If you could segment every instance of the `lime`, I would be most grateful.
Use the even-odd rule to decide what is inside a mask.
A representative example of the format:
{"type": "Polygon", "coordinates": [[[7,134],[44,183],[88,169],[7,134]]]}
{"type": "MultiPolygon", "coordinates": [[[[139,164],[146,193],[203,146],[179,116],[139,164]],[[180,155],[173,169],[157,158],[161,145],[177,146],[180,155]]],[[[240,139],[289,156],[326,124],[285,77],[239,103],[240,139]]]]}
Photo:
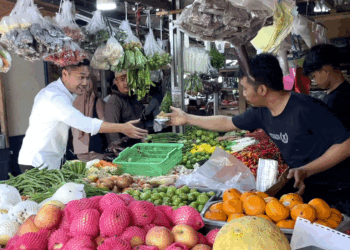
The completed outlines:
{"type": "Polygon", "coordinates": [[[181,202],[181,199],[176,199],[175,200],[174,199],[172,203],[174,206],[178,206],[181,202]]]}
{"type": "Polygon", "coordinates": [[[173,200],[173,201],[177,199],[180,199],[179,196],[175,195],[170,198],[173,200]]]}
{"type": "Polygon", "coordinates": [[[143,193],[151,195],[152,193],[152,191],[151,190],[147,190],[147,191],[143,193]]]}
{"type": "Polygon", "coordinates": [[[200,194],[202,195],[198,196],[197,201],[199,204],[205,205],[208,201],[209,199],[207,195],[205,194],[200,194]]]}
{"type": "Polygon", "coordinates": [[[195,208],[196,210],[199,204],[196,202],[192,202],[192,204],[191,202],[189,206],[195,208]]]}
{"type": "Polygon", "coordinates": [[[152,202],[153,203],[152,199],[147,199],[148,202],[152,202]]]}
{"type": "Polygon", "coordinates": [[[197,212],[202,212],[202,211],[204,207],[204,205],[199,205],[197,209],[199,211],[197,212]]]}
{"type": "Polygon", "coordinates": [[[153,194],[158,193],[158,190],[157,189],[153,189],[152,192],[153,194]]]}
{"type": "Polygon", "coordinates": [[[200,195],[201,194],[197,191],[198,192],[193,192],[193,193],[196,197],[197,199],[200,195]]]}
{"type": "Polygon", "coordinates": [[[197,196],[192,193],[188,194],[188,200],[191,201],[196,201],[197,197],[197,196]]]}
{"type": "Polygon", "coordinates": [[[190,193],[198,192],[198,190],[194,188],[193,187],[190,191],[190,193]]]}
{"type": "Polygon", "coordinates": [[[155,205],[157,206],[162,205],[162,200],[155,200],[154,202],[154,206],[155,205]]]}
{"type": "Polygon", "coordinates": [[[184,193],[190,193],[190,188],[188,186],[184,186],[180,189],[184,191],[184,193]]]}
{"type": "Polygon", "coordinates": [[[177,189],[178,188],[171,186],[173,187],[169,187],[168,190],[169,191],[174,191],[174,193],[177,189]]]}
{"type": "Polygon", "coordinates": [[[179,196],[180,194],[184,193],[181,189],[177,189],[175,192],[175,194],[179,196]]]}
{"type": "Polygon", "coordinates": [[[151,198],[151,195],[148,193],[142,193],[140,196],[141,200],[147,200],[151,198]]]}
{"type": "Polygon", "coordinates": [[[182,207],[187,205],[185,203],[181,203],[177,206],[182,207]]]}
{"type": "Polygon", "coordinates": [[[209,192],[206,194],[210,197],[211,197],[215,196],[215,192],[213,191],[209,192]]]}
{"type": "Polygon", "coordinates": [[[169,197],[173,197],[175,194],[175,192],[171,190],[168,190],[167,193],[168,198],[169,197]]]}
{"type": "Polygon", "coordinates": [[[199,138],[203,133],[203,131],[201,130],[198,130],[197,129],[196,134],[199,138]]]}
{"type": "Polygon", "coordinates": [[[182,194],[181,193],[179,197],[183,200],[187,200],[188,198],[187,194],[183,193],[182,194]]]}
{"type": "Polygon", "coordinates": [[[163,199],[163,203],[164,202],[170,203],[172,201],[171,198],[168,197],[164,197],[163,199]]]}
{"type": "Polygon", "coordinates": [[[130,189],[126,191],[127,194],[132,195],[133,195],[134,190],[130,189]]]}
{"type": "Polygon", "coordinates": [[[153,201],[160,199],[162,199],[160,195],[158,194],[153,194],[152,193],[151,198],[153,201]]]}
{"type": "Polygon", "coordinates": [[[138,190],[134,190],[133,192],[133,196],[140,196],[141,192],[138,190]]]}
{"type": "Polygon", "coordinates": [[[138,196],[134,196],[134,199],[139,201],[140,199],[140,197],[138,196]]]}

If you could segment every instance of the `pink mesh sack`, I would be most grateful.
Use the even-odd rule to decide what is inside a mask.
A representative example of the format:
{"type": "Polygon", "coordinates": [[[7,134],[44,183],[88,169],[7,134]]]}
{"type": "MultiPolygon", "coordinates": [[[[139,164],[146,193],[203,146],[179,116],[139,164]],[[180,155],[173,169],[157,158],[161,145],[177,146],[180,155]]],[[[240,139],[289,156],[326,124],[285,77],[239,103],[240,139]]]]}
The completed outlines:
{"type": "Polygon", "coordinates": [[[74,218],[70,226],[70,234],[73,236],[84,235],[92,237],[97,237],[99,233],[99,225],[100,213],[98,210],[94,209],[87,209],[79,212],[74,218]]]}
{"type": "Polygon", "coordinates": [[[157,208],[163,212],[167,217],[170,222],[173,223],[173,213],[174,211],[172,207],[171,206],[161,205],[162,206],[157,206],[157,208]]]}
{"type": "Polygon", "coordinates": [[[131,244],[131,247],[135,247],[136,246],[145,244],[146,237],[146,233],[143,229],[136,226],[127,227],[120,237],[121,238],[125,240],[131,244]]]}
{"type": "Polygon", "coordinates": [[[146,201],[132,201],[134,202],[130,203],[128,207],[130,212],[132,225],[139,226],[144,226],[153,222],[154,219],[156,214],[154,205],[150,202],[146,201]]]}
{"type": "Polygon", "coordinates": [[[198,234],[198,239],[199,237],[198,244],[203,244],[208,245],[207,239],[206,238],[203,234],[199,233],[198,234]]]}
{"type": "Polygon", "coordinates": [[[215,241],[215,239],[217,235],[220,230],[221,229],[214,229],[210,231],[206,236],[207,241],[208,245],[212,247],[215,241]]]}
{"type": "Polygon", "coordinates": [[[157,208],[159,207],[155,207],[155,209],[156,215],[154,220],[153,223],[154,224],[158,226],[163,226],[169,229],[172,227],[172,223],[168,220],[167,216],[159,209],[157,208]]]}
{"type": "Polygon", "coordinates": [[[37,250],[38,249],[47,249],[48,245],[48,237],[43,234],[39,232],[35,233],[29,232],[31,233],[27,233],[19,237],[19,238],[16,242],[14,249],[37,250]]]}
{"type": "Polygon", "coordinates": [[[128,194],[119,194],[118,197],[122,199],[125,203],[127,205],[128,205],[132,202],[136,200],[130,195],[128,194]]]}
{"type": "Polygon", "coordinates": [[[82,236],[82,235],[70,239],[67,243],[63,250],[67,250],[84,249],[84,248],[91,249],[96,249],[96,247],[92,240],[89,236],[82,236]]]}
{"type": "Polygon", "coordinates": [[[10,239],[7,244],[5,249],[8,250],[13,250],[15,249],[15,245],[18,240],[20,237],[21,236],[16,235],[10,239]]]}
{"type": "Polygon", "coordinates": [[[104,211],[113,205],[117,204],[124,205],[125,207],[125,202],[120,198],[119,198],[117,194],[113,193],[109,193],[109,194],[104,195],[102,199],[100,200],[99,205],[101,211],[104,211]]]}
{"type": "Polygon", "coordinates": [[[103,244],[96,249],[99,250],[110,250],[114,249],[123,250],[131,250],[131,248],[130,243],[118,237],[113,237],[106,240],[105,240],[103,244]]]}
{"type": "Polygon", "coordinates": [[[48,245],[48,249],[51,250],[58,249],[54,247],[60,246],[65,247],[67,243],[70,239],[69,231],[65,229],[59,229],[55,231],[54,231],[49,238],[48,245]]]}
{"type": "Polygon", "coordinates": [[[116,204],[116,205],[103,212],[101,216],[99,221],[100,231],[100,235],[103,237],[108,237],[117,236],[121,235],[125,228],[129,226],[130,222],[130,215],[128,210],[126,207],[122,207],[121,208],[119,204],[116,204]]]}
{"type": "Polygon", "coordinates": [[[197,210],[192,207],[188,206],[183,206],[174,211],[173,223],[176,225],[180,225],[183,224],[188,225],[192,227],[196,230],[198,230],[205,226],[202,218],[200,214],[197,210]]]}
{"type": "Polygon", "coordinates": [[[164,250],[188,250],[188,249],[184,244],[180,243],[173,243],[173,244],[169,246],[164,250]]]}
{"type": "Polygon", "coordinates": [[[151,229],[154,227],[158,226],[156,225],[152,223],[153,224],[148,224],[142,227],[145,231],[146,233],[151,229]]]}

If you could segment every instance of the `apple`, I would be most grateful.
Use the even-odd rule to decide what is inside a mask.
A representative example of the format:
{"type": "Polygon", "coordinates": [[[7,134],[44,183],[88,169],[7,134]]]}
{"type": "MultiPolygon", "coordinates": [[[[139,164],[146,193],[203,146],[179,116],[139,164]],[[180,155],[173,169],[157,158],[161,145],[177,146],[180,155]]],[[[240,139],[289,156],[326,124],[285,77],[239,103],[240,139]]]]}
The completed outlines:
{"type": "Polygon", "coordinates": [[[51,204],[47,204],[49,205],[44,205],[39,211],[34,220],[35,225],[41,229],[52,229],[56,227],[59,223],[61,218],[62,211],[61,210],[58,206],[51,204]]]}
{"type": "Polygon", "coordinates": [[[199,244],[197,245],[193,248],[190,250],[209,250],[213,249],[209,246],[204,244],[199,244]]]}
{"type": "Polygon", "coordinates": [[[174,242],[174,237],[171,231],[165,227],[152,227],[148,232],[146,236],[146,245],[150,246],[154,246],[158,247],[159,250],[164,250],[174,242]]]}
{"type": "Polygon", "coordinates": [[[176,225],[172,230],[175,240],[175,242],[181,243],[185,245],[190,249],[197,245],[198,239],[198,232],[190,226],[188,225],[176,225]]]}
{"type": "Polygon", "coordinates": [[[17,232],[17,235],[21,236],[22,235],[30,232],[35,233],[39,231],[40,229],[40,228],[36,226],[34,222],[35,218],[35,215],[31,215],[33,216],[28,217],[23,224],[22,224],[17,232]]]}

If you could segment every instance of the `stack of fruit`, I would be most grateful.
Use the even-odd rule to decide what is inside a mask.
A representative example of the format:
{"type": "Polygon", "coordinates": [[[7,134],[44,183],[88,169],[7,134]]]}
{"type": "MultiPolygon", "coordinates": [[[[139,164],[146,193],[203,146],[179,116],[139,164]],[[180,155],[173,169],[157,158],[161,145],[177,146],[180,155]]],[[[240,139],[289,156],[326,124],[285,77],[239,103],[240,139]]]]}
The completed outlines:
{"type": "Polygon", "coordinates": [[[229,189],[224,192],[223,198],[223,202],[219,202],[212,205],[204,216],[206,219],[220,221],[230,221],[247,216],[255,216],[263,218],[274,223],[280,228],[293,229],[297,218],[300,217],[319,224],[335,229],[343,221],[343,216],[336,208],[330,208],[326,202],[317,198],[312,200],[307,204],[303,203],[302,197],[297,194],[293,193],[283,195],[279,200],[273,197],[268,197],[267,193],[259,192],[246,192],[242,193],[235,189],[229,189]]]}
{"type": "Polygon", "coordinates": [[[32,215],[26,218],[19,229],[5,228],[8,223],[0,224],[0,237],[2,245],[6,245],[6,249],[65,249],[106,250],[115,249],[124,250],[139,249],[168,250],[179,249],[210,250],[215,240],[218,230],[210,231],[206,237],[197,231],[203,227],[204,223],[200,215],[194,208],[187,206],[174,210],[169,206],[162,206],[156,207],[148,201],[135,201],[131,195],[110,193],[105,195],[71,201],[66,206],[58,201],[52,201],[43,205],[36,215],[32,215]]]}
{"type": "Polygon", "coordinates": [[[215,191],[201,193],[195,188],[191,189],[187,186],[182,186],[184,187],[178,189],[175,187],[161,187],[153,189],[135,190],[127,190],[128,194],[132,195],[135,200],[142,200],[152,202],[155,206],[164,205],[170,206],[174,209],[188,205],[194,208],[200,213],[203,209],[204,205],[208,202],[210,198],[216,195],[215,191]]]}

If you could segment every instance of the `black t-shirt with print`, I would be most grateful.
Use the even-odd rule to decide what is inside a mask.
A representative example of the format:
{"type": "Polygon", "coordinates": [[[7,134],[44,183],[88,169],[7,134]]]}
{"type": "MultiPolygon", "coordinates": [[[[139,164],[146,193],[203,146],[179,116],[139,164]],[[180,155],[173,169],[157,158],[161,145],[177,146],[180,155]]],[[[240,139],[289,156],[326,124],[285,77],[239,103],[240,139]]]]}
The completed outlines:
{"type": "Polygon", "coordinates": [[[326,104],[337,116],[341,122],[342,122],[346,129],[350,130],[350,86],[349,82],[345,81],[335,89],[335,90],[328,94],[323,97],[323,100],[326,104]]]}
{"type": "MultiPolygon", "coordinates": [[[[280,150],[286,162],[291,168],[295,168],[303,166],[313,161],[325,153],[333,144],[340,144],[349,139],[350,135],[339,120],[322,101],[316,99],[306,95],[292,92],[289,100],[283,112],[279,115],[274,117],[268,108],[251,108],[241,115],[232,118],[233,123],[237,128],[250,131],[261,128],[265,131],[276,144],[280,150]]],[[[348,177],[343,180],[338,179],[340,172],[340,164],[331,169],[316,175],[320,178],[327,179],[331,173],[337,179],[341,182],[347,181],[348,177]]]]}

